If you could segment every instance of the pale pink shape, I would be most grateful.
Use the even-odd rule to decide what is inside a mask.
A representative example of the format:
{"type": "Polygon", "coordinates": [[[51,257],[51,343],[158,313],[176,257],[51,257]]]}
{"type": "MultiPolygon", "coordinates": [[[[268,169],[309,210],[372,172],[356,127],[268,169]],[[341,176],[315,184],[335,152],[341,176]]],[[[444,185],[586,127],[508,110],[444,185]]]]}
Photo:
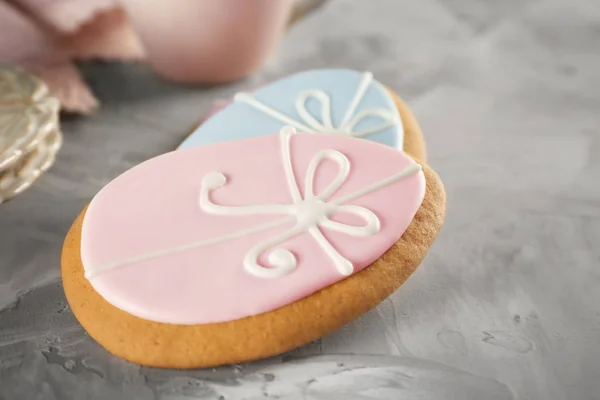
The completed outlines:
{"type": "Polygon", "coordinates": [[[52,29],[62,33],[71,33],[78,29],[81,25],[90,21],[99,12],[118,6],[118,0],[15,0],[13,1],[37,19],[52,29]]]}
{"type": "Polygon", "coordinates": [[[88,112],[96,106],[96,100],[80,77],[78,72],[68,60],[65,54],[55,46],[55,43],[28,18],[19,11],[4,2],[0,2],[0,25],[4,33],[0,38],[0,62],[21,67],[38,76],[46,83],[53,95],[60,99],[63,108],[69,111],[88,112]]]}
{"type": "Polygon", "coordinates": [[[285,28],[294,0],[254,0],[250,1],[230,0],[154,0],[150,3],[146,0],[121,0],[148,53],[148,59],[158,73],[165,77],[176,81],[192,83],[219,83],[232,81],[246,76],[260,67],[274,49],[285,28]]]}
{"type": "Polygon", "coordinates": [[[46,83],[53,95],[61,101],[62,109],[70,112],[89,113],[97,106],[97,101],[77,70],[71,62],[72,59],[98,58],[116,60],[137,60],[143,58],[144,52],[123,11],[115,6],[115,0],[20,0],[16,2],[19,6],[20,10],[0,0],[0,26],[2,30],[0,37],[0,62],[20,67],[40,77],[46,83]]]}
{"type": "Polygon", "coordinates": [[[97,100],[82,79],[79,73],[71,63],[68,62],[56,63],[57,64],[27,66],[26,69],[42,79],[46,84],[52,94],[60,100],[62,110],[70,112],[87,114],[94,110],[98,105],[97,100]]]}
{"type": "Polygon", "coordinates": [[[0,42],[0,63],[4,63],[22,65],[26,63],[33,63],[50,60],[55,61],[62,58],[60,54],[57,55],[51,40],[48,37],[37,25],[21,12],[6,2],[0,0],[0,25],[1,29],[0,42]]]}
{"type": "MultiPolygon", "coordinates": [[[[220,216],[206,213],[198,206],[202,179],[210,172],[219,171],[227,177],[229,183],[211,193],[213,203],[224,205],[292,204],[292,199],[284,173],[279,135],[270,135],[259,138],[224,143],[173,152],[154,158],[126,172],[101,190],[90,204],[85,216],[82,231],[81,257],[86,271],[125,259],[231,233],[281,218],[279,214],[269,215],[220,216]]],[[[142,318],[169,323],[193,324],[226,321],[270,311],[309,295],[344,278],[336,269],[331,260],[307,232],[277,246],[292,251],[298,261],[297,269],[280,278],[260,278],[245,272],[243,258],[250,248],[294,226],[292,223],[223,243],[177,253],[112,269],[90,279],[96,291],[116,307],[142,318]]],[[[325,229],[319,229],[338,252],[353,263],[355,272],[371,264],[399,239],[412,220],[423,199],[425,184],[423,173],[419,172],[348,203],[365,207],[375,213],[381,224],[381,231],[369,237],[357,237],[325,229]]],[[[291,160],[300,191],[303,195],[309,161],[321,150],[334,149],[344,154],[350,161],[350,173],[345,182],[328,200],[355,192],[403,170],[414,162],[410,157],[389,147],[361,139],[317,134],[297,134],[291,138],[291,160]]],[[[337,164],[327,159],[317,170],[315,177],[315,194],[321,193],[338,172],[337,164]]],[[[333,215],[332,220],[358,225],[364,222],[355,216],[333,215]]],[[[266,256],[259,259],[265,266],[266,256]]]]}
{"type": "Polygon", "coordinates": [[[145,52],[137,36],[133,30],[123,10],[119,8],[113,8],[95,14],[93,19],[82,25],[73,33],[59,37],[57,41],[58,46],[70,57],[76,59],[85,59],[96,58],[106,60],[113,60],[124,61],[139,60],[145,58],[145,52]]]}

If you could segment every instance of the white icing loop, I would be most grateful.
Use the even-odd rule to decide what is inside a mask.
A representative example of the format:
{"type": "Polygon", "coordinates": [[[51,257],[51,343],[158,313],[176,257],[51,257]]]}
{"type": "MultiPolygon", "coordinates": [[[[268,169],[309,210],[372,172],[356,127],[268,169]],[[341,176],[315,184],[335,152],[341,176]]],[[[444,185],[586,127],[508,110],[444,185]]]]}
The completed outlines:
{"type": "Polygon", "coordinates": [[[332,122],[331,101],[330,96],[322,90],[318,89],[307,90],[300,93],[296,99],[295,106],[302,122],[295,119],[265,104],[246,93],[239,93],[234,97],[235,101],[244,102],[269,116],[295,128],[301,132],[308,133],[316,132],[321,133],[337,134],[360,137],[382,131],[399,122],[394,111],[383,108],[375,108],[362,110],[355,115],[356,110],[373,79],[372,73],[365,72],[355,94],[340,124],[336,127],[332,122]],[[306,104],[311,97],[320,103],[320,121],[308,111],[306,104]],[[360,130],[354,130],[360,122],[369,117],[379,119],[382,123],[373,127],[360,130]]]}
{"type": "Polygon", "coordinates": [[[199,206],[205,213],[228,216],[266,214],[282,214],[283,218],[219,237],[204,240],[169,249],[141,255],[95,268],[86,268],[86,277],[90,279],[102,272],[122,266],[179,252],[225,242],[294,222],[292,227],[251,248],[243,258],[243,264],[246,271],[255,276],[263,278],[274,278],[286,275],[296,269],[298,262],[296,257],[290,250],[279,247],[292,238],[305,233],[310,234],[332,262],[339,273],[344,276],[350,275],[354,270],[352,263],[340,254],[323,235],[321,228],[357,237],[368,237],[380,232],[380,221],[372,211],[362,206],[345,204],[414,174],[421,170],[421,165],[413,163],[400,172],[366,187],[332,201],[327,201],[346,181],[350,171],[350,163],[347,157],[339,151],[331,149],[323,150],[316,154],[310,162],[307,170],[304,194],[300,193],[292,166],[290,147],[291,136],[296,132],[292,127],[283,127],[280,132],[282,161],[287,182],[293,200],[292,204],[275,204],[240,206],[234,206],[215,204],[211,199],[211,192],[222,188],[228,181],[221,172],[210,172],[203,177],[200,190],[199,206]],[[339,164],[339,172],[320,194],[314,193],[314,184],[318,167],[326,158],[339,164]],[[339,213],[352,214],[365,221],[365,225],[353,225],[331,220],[330,217],[339,213]],[[260,265],[259,260],[264,253],[269,266],[260,265]]]}

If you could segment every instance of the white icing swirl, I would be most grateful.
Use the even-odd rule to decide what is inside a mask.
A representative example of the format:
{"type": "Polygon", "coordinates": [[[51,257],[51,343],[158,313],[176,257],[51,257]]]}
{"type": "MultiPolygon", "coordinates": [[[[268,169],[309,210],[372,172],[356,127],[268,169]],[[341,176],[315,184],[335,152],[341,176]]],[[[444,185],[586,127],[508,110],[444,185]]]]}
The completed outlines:
{"type": "Polygon", "coordinates": [[[399,122],[395,111],[383,108],[375,108],[362,110],[354,116],[356,109],[360,103],[373,79],[373,74],[365,72],[350,104],[339,126],[334,126],[332,121],[331,102],[330,96],[322,90],[318,89],[307,90],[300,93],[296,99],[295,106],[298,113],[302,120],[301,122],[267,105],[246,93],[239,93],[234,96],[235,101],[243,102],[272,117],[305,133],[311,133],[316,132],[321,133],[338,134],[357,137],[362,137],[366,135],[382,131],[399,122]],[[306,101],[312,97],[321,104],[321,117],[320,121],[309,112],[306,106],[306,101]],[[383,121],[380,125],[360,130],[355,130],[356,126],[367,117],[375,117],[383,121]]]}

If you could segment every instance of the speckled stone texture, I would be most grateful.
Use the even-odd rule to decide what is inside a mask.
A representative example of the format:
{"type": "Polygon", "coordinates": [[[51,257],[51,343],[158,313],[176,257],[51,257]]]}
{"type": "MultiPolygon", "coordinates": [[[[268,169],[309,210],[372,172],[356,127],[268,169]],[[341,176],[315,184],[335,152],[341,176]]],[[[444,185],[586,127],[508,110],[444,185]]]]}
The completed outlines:
{"type": "Polygon", "coordinates": [[[292,27],[278,53],[263,70],[244,82],[217,88],[182,88],[157,79],[146,66],[85,65],[85,73],[104,106],[92,117],[64,121],[65,143],[55,166],[28,191],[0,209],[0,399],[235,399],[349,399],[352,393],[356,399],[600,399],[600,268],[600,11],[597,0],[507,0],[503,1],[457,0],[331,0],[292,27]],[[108,355],[83,332],[68,309],[59,279],[61,243],[72,220],[97,190],[120,173],[146,159],[175,147],[214,100],[303,69],[335,66],[371,70],[377,79],[401,94],[415,112],[427,140],[429,162],[442,177],[448,194],[446,224],[422,266],[388,301],[340,331],[283,357],[243,366],[186,372],[141,368],[108,355]]]}

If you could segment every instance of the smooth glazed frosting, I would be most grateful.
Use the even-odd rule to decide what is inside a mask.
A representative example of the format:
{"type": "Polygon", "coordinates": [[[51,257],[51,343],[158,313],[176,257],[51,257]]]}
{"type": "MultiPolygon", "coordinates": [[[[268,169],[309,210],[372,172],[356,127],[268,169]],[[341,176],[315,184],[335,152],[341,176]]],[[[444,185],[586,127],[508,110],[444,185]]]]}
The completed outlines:
{"type": "Polygon", "coordinates": [[[270,311],[309,295],[371,264],[399,239],[412,220],[424,196],[425,182],[419,165],[402,153],[376,143],[336,135],[294,134],[292,128],[284,128],[280,134],[207,146],[165,154],[137,166],[111,182],[90,203],[83,222],[81,253],[86,275],[98,293],[115,306],[138,317],[169,323],[194,324],[226,321],[270,311]]]}
{"type": "Polygon", "coordinates": [[[342,69],[324,69],[304,72],[279,80],[252,93],[238,93],[233,103],[229,105],[205,122],[180,145],[180,149],[221,142],[262,136],[268,134],[275,134],[285,125],[291,125],[301,132],[338,134],[348,136],[363,137],[399,149],[403,147],[403,132],[401,119],[393,100],[382,85],[373,79],[372,74],[342,69]]]}
{"type": "Polygon", "coordinates": [[[353,272],[353,265],[333,248],[318,228],[324,228],[359,237],[366,237],[378,233],[380,229],[380,221],[374,213],[364,207],[345,204],[409,176],[421,170],[420,164],[413,163],[397,173],[350,194],[329,202],[328,198],[340,188],[346,180],[350,171],[350,161],[341,153],[335,150],[323,150],[312,159],[308,167],[306,178],[304,196],[300,192],[292,168],[290,144],[291,136],[296,133],[294,127],[284,127],[281,131],[281,153],[285,175],[293,202],[292,204],[274,204],[239,206],[225,206],[213,203],[210,198],[210,192],[226,185],[227,179],[221,172],[210,172],[203,177],[200,191],[199,205],[201,210],[210,214],[229,216],[261,214],[282,214],[287,216],[282,219],[266,223],[250,229],[237,231],[223,236],[138,255],[133,257],[108,264],[86,268],[86,278],[92,278],[101,273],[115,268],[156,258],[168,256],[178,252],[204,247],[233,240],[294,221],[294,227],[250,249],[244,257],[245,270],[256,276],[273,278],[285,275],[293,271],[297,265],[297,258],[289,250],[274,248],[290,239],[304,233],[310,233],[322,249],[331,259],[340,274],[347,276],[353,272]],[[339,172],[333,181],[319,194],[315,194],[313,187],[317,168],[326,158],[338,164],[339,172]],[[329,217],[342,212],[353,214],[367,222],[362,226],[351,225],[333,221],[329,217]],[[266,268],[258,263],[259,256],[270,250],[268,259],[270,266],[266,268]]]}

